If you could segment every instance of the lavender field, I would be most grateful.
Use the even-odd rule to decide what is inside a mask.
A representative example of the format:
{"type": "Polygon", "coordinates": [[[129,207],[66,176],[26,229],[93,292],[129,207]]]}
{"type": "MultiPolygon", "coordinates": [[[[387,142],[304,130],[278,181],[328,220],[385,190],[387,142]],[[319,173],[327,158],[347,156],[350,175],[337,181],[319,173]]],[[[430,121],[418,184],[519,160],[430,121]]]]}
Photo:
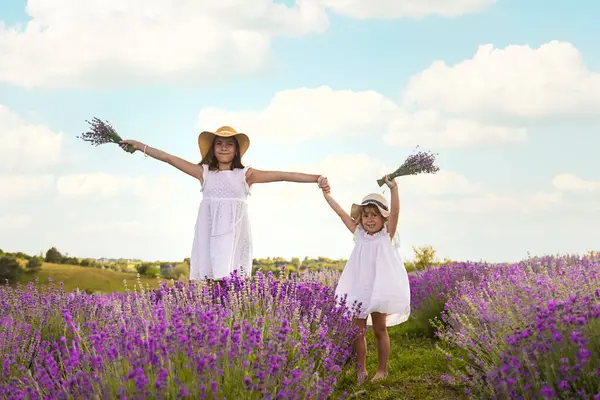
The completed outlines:
{"type": "Polygon", "coordinates": [[[353,381],[351,343],[355,333],[350,320],[356,305],[337,305],[333,294],[338,272],[311,273],[285,280],[260,274],[248,280],[234,276],[222,286],[199,285],[180,282],[164,282],[159,289],[136,287],[115,293],[94,295],[62,290],[60,284],[0,285],[0,397],[12,399],[152,398],[269,399],[406,398],[440,398],[442,391],[450,398],[600,398],[600,255],[593,253],[582,256],[552,256],[533,258],[514,264],[451,262],[411,275],[412,317],[406,324],[390,329],[392,348],[389,381],[356,388],[353,381]],[[432,375],[421,369],[427,362],[434,352],[442,363],[432,375]],[[420,383],[433,391],[416,394],[408,386],[420,383]]]}

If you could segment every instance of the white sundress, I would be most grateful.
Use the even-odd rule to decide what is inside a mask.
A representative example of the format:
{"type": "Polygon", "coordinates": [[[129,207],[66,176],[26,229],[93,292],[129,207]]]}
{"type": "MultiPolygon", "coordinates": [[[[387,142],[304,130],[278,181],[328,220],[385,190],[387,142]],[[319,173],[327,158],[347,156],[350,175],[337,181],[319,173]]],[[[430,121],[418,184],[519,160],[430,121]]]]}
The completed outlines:
{"type": "Polygon", "coordinates": [[[243,276],[251,276],[252,268],[252,238],[248,213],[247,197],[250,193],[250,189],[246,181],[246,173],[249,167],[241,169],[218,171],[210,171],[207,165],[203,164],[203,182],[201,190],[203,198],[199,206],[190,260],[190,280],[220,279],[229,276],[235,269],[243,276]]]}
{"type": "Polygon", "coordinates": [[[392,326],[405,322],[410,316],[410,289],[408,275],[402,258],[398,251],[399,241],[396,236],[391,240],[386,226],[379,232],[371,235],[359,224],[354,234],[355,246],[346,264],[338,282],[335,293],[340,297],[347,293],[347,305],[351,307],[354,301],[362,303],[360,313],[356,318],[367,318],[367,324],[372,325],[371,312],[387,313],[386,326],[392,326]]]}

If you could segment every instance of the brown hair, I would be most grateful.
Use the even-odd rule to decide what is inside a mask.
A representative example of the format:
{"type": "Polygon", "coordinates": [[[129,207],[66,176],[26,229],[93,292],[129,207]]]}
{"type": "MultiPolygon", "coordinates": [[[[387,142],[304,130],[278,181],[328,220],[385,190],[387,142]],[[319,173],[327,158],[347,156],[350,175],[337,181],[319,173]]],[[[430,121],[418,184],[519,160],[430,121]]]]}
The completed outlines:
{"type": "MultiPolygon", "coordinates": [[[[218,136],[215,136],[212,141],[210,150],[208,151],[206,155],[201,161],[198,165],[207,164],[210,171],[219,170],[219,167],[217,158],[214,154],[214,147],[218,136]]],[[[237,168],[241,169],[245,168],[241,160],[239,145],[237,139],[234,137],[235,152],[231,167],[232,170],[237,168]]]]}

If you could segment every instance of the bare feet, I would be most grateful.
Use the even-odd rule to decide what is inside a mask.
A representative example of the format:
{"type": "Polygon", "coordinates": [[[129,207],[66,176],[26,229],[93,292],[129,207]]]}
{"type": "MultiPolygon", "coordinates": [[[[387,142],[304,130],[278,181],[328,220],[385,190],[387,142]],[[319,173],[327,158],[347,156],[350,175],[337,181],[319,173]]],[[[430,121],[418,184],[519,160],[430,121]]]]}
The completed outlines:
{"type": "Polygon", "coordinates": [[[365,370],[358,372],[358,377],[357,381],[358,385],[360,385],[366,380],[368,376],[368,372],[365,370]]]}
{"type": "Polygon", "coordinates": [[[374,382],[387,378],[388,374],[387,372],[383,371],[377,371],[376,373],[371,380],[371,382],[374,382]]]}

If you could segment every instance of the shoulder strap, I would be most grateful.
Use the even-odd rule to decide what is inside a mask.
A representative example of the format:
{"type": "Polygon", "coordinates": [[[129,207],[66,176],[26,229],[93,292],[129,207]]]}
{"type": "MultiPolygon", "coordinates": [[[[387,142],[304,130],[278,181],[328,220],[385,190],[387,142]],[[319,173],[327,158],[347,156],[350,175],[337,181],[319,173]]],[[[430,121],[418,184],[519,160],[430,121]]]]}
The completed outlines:
{"type": "Polygon", "coordinates": [[[246,179],[246,175],[249,169],[252,168],[252,167],[248,165],[243,168],[241,174],[240,172],[241,178],[241,180],[242,178],[246,189],[246,193],[249,195],[251,195],[251,188],[248,184],[246,179]]]}
{"type": "Polygon", "coordinates": [[[358,236],[363,229],[359,222],[356,226],[355,231],[353,233],[353,240],[356,244],[358,236]]]}
{"type": "Polygon", "coordinates": [[[208,168],[207,164],[201,164],[203,169],[203,181],[201,185],[201,189],[200,191],[202,192],[206,184],[208,176],[208,168]]]}
{"type": "MultiPolygon", "coordinates": [[[[393,237],[390,238],[390,241],[393,247],[399,249],[401,245],[400,240],[399,229],[397,228],[393,237]]],[[[384,225],[384,228],[387,233],[387,221],[384,225]]],[[[388,236],[389,238],[389,233],[388,236]]]]}

